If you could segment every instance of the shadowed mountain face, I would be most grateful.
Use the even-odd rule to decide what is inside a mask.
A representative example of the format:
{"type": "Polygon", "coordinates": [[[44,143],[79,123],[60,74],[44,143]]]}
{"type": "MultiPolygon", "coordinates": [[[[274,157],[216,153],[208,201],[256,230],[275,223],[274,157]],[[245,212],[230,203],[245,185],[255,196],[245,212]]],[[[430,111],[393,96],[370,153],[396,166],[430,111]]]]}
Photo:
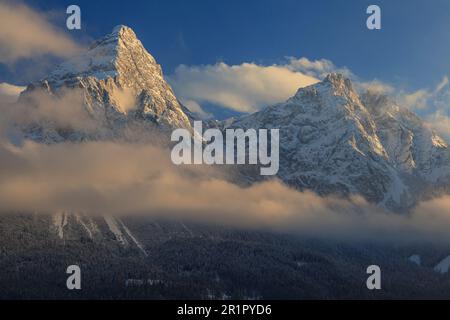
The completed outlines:
{"type": "MultiPolygon", "coordinates": [[[[0,298],[79,297],[65,289],[65,268],[71,264],[80,264],[87,282],[82,297],[121,298],[307,298],[448,297],[450,293],[432,267],[450,252],[445,248],[440,251],[428,248],[398,248],[313,241],[277,234],[189,224],[178,221],[158,221],[142,218],[117,218],[107,215],[94,217],[76,213],[57,212],[46,215],[0,216],[0,223],[0,288],[8,288],[0,293],[0,298]],[[378,261],[384,262],[383,275],[389,284],[383,292],[371,293],[365,288],[366,267],[378,261]],[[407,258],[413,254],[421,254],[423,265],[412,264],[407,258]],[[411,279],[423,279],[419,284],[411,279]]],[[[357,194],[382,207],[396,211],[406,211],[422,199],[446,192],[450,177],[450,154],[447,144],[416,116],[387,97],[368,93],[361,96],[354,90],[350,81],[339,74],[331,74],[320,83],[301,89],[287,101],[239,118],[208,124],[223,128],[280,129],[280,168],[278,177],[287,184],[301,190],[312,190],[320,195],[337,194],[345,196],[357,194]]],[[[88,140],[111,140],[122,139],[157,144],[160,136],[167,137],[174,128],[191,129],[191,115],[178,101],[163,77],[161,69],[130,28],[119,25],[108,35],[94,43],[87,52],[60,65],[45,79],[29,85],[18,102],[31,108],[40,106],[43,97],[80,106],[88,121],[94,124],[87,129],[51,120],[38,120],[21,127],[25,138],[41,143],[82,142],[88,140]]],[[[258,174],[250,176],[245,172],[244,184],[262,179],[258,174]]]]}

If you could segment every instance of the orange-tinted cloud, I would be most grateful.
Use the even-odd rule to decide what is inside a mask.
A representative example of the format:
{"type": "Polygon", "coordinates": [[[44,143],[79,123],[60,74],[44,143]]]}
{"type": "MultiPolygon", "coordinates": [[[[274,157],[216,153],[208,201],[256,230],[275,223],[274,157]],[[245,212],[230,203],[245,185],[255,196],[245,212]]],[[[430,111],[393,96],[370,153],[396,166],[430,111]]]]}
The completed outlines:
{"type": "Polygon", "coordinates": [[[10,64],[15,62],[20,59],[34,57],[49,54],[60,57],[68,57],[81,50],[80,46],[75,42],[63,31],[50,23],[46,14],[38,12],[21,3],[15,3],[11,1],[2,1],[0,4],[0,63],[10,64]]]}

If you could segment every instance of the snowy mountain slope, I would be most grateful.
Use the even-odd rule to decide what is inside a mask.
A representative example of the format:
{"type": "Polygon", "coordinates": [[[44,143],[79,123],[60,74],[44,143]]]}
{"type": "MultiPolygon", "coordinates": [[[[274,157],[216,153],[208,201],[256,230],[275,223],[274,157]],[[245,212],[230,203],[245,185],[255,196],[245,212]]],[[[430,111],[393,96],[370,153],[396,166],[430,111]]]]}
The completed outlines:
{"type": "Polygon", "coordinates": [[[300,189],[311,189],[320,194],[360,194],[370,201],[390,209],[403,210],[412,206],[427,193],[434,188],[434,184],[439,181],[448,186],[447,178],[450,162],[450,152],[446,143],[429,128],[416,116],[405,108],[400,107],[388,98],[367,93],[361,98],[353,88],[350,81],[339,74],[330,74],[320,83],[299,89],[297,93],[285,102],[266,108],[259,112],[239,118],[228,124],[228,128],[280,128],[280,169],[278,175],[285,182],[300,189]]]}

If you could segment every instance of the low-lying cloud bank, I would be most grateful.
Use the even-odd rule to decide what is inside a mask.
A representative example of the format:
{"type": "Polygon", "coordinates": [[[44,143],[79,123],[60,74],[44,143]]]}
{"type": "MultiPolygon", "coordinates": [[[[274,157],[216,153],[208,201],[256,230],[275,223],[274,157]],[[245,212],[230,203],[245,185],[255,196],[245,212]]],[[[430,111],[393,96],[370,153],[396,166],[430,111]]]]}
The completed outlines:
{"type": "Polygon", "coordinates": [[[3,141],[0,146],[0,212],[37,212],[48,213],[65,211],[89,214],[139,215],[185,219],[242,228],[256,228],[343,240],[393,241],[397,243],[416,241],[433,241],[446,243],[450,241],[450,196],[422,203],[412,213],[403,215],[386,212],[368,203],[359,197],[344,199],[332,197],[320,197],[313,193],[296,191],[275,180],[263,182],[244,188],[224,179],[228,174],[223,168],[203,166],[176,167],[170,162],[169,151],[142,144],[125,144],[109,142],[93,142],[78,144],[65,143],[52,145],[45,145],[27,142],[19,148],[3,141]]]}
{"type": "Polygon", "coordinates": [[[62,89],[57,96],[50,95],[43,90],[37,90],[27,93],[25,97],[19,100],[17,96],[9,104],[7,99],[0,100],[0,111],[3,116],[4,127],[11,127],[11,123],[23,127],[38,123],[52,123],[55,127],[62,128],[70,128],[73,130],[79,130],[88,133],[93,132],[99,129],[99,125],[87,112],[83,104],[84,100],[83,92],[81,90],[69,89],[62,89]]]}
{"type": "Polygon", "coordinates": [[[205,103],[211,103],[240,112],[254,112],[265,106],[283,101],[294,94],[298,89],[318,82],[319,80],[312,76],[301,72],[289,65],[276,65],[264,66],[253,63],[245,63],[238,65],[230,65],[222,62],[214,65],[194,66],[180,65],[168,79],[182,102],[194,101],[198,105],[205,103]]]}

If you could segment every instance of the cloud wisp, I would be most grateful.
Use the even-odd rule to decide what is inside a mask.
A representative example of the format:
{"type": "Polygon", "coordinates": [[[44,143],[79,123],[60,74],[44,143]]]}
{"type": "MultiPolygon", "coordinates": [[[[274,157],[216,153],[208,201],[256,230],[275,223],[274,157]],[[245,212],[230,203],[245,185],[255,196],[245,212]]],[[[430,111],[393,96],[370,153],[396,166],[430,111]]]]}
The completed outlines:
{"type": "Polygon", "coordinates": [[[20,94],[27,87],[21,86],[19,86],[6,83],[0,83],[0,103],[12,103],[16,102],[20,94]]]}
{"type": "Polygon", "coordinates": [[[41,12],[36,11],[22,3],[17,3],[10,1],[2,1],[0,4],[0,63],[9,64],[13,64],[21,59],[28,58],[33,58],[44,55],[52,55],[64,58],[71,56],[82,50],[80,46],[74,41],[64,32],[52,24],[46,14],[41,12]]]}
{"type": "Polygon", "coordinates": [[[4,99],[2,105],[0,102],[0,111],[3,116],[4,129],[7,127],[12,128],[15,124],[24,127],[39,123],[51,123],[58,128],[69,128],[89,133],[98,129],[98,124],[94,120],[87,112],[83,103],[83,95],[80,90],[64,89],[56,96],[50,95],[44,91],[38,90],[28,93],[23,99],[19,99],[16,103],[8,104],[4,99]]]}

